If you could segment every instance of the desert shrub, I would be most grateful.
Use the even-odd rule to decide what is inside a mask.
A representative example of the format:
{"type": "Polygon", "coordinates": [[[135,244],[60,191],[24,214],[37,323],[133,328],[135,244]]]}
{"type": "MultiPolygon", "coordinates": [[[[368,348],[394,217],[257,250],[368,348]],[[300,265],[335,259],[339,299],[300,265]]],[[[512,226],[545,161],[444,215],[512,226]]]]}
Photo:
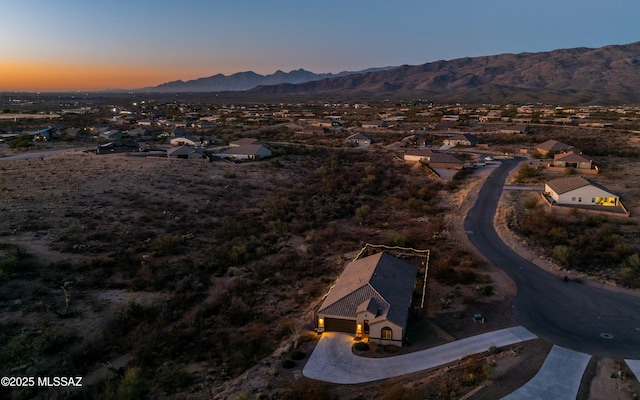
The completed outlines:
{"type": "Polygon", "coordinates": [[[633,253],[626,258],[623,264],[623,268],[628,268],[632,270],[632,271],[636,271],[640,270],[640,255],[637,253],[633,253]]]}
{"type": "Polygon", "coordinates": [[[409,241],[406,235],[403,234],[395,231],[389,231],[387,234],[387,244],[391,246],[395,246],[406,247],[409,245],[409,241]]]}
{"type": "Polygon", "coordinates": [[[26,134],[22,134],[9,142],[8,145],[9,148],[24,148],[34,146],[31,136],[30,136],[26,134]]]}
{"type": "Polygon", "coordinates": [[[355,215],[359,220],[364,222],[370,214],[371,212],[371,207],[367,204],[365,204],[355,210],[355,215]]]}
{"type": "Polygon", "coordinates": [[[524,203],[524,208],[530,210],[536,209],[539,203],[537,197],[529,197],[524,203]]]}
{"type": "Polygon", "coordinates": [[[522,183],[528,180],[530,180],[539,176],[539,171],[535,168],[531,166],[527,165],[522,165],[518,170],[514,178],[517,183],[522,183]]]}
{"type": "Polygon", "coordinates": [[[367,343],[363,342],[356,342],[354,346],[355,350],[362,351],[367,351],[369,350],[369,346],[367,343]]]}
{"type": "Polygon", "coordinates": [[[160,385],[166,393],[171,393],[179,389],[186,387],[192,383],[193,379],[192,375],[186,371],[183,364],[177,364],[169,362],[161,366],[159,373],[159,381],[160,385]]]}
{"type": "Polygon", "coordinates": [[[465,269],[458,274],[458,282],[466,285],[475,283],[479,281],[479,276],[475,272],[468,270],[465,269]]]}
{"type": "Polygon", "coordinates": [[[148,379],[144,375],[140,367],[134,367],[127,370],[122,378],[111,381],[106,386],[102,394],[99,398],[111,399],[112,398],[122,400],[135,400],[145,398],[149,392],[150,384],[148,379]]]}
{"type": "Polygon", "coordinates": [[[491,285],[486,285],[482,290],[482,294],[485,296],[491,296],[494,292],[494,287],[491,285]]]}
{"type": "Polygon", "coordinates": [[[565,245],[556,245],[553,250],[553,257],[564,265],[567,266],[571,266],[573,263],[573,259],[574,251],[572,247],[565,245]]]}
{"type": "Polygon", "coordinates": [[[155,237],[152,241],[153,250],[154,249],[158,255],[172,255],[181,254],[183,250],[183,238],[179,235],[168,235],[162,234],[155,237]]]}

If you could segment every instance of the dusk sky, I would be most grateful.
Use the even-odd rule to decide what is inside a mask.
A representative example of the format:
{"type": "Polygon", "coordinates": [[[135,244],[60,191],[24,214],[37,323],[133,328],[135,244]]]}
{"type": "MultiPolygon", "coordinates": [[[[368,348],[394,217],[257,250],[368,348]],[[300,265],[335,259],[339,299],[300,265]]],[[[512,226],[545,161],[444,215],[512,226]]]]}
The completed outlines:
{"type": "Polygon", "coordinates": [[[72,0],[0,0],[0,91],[29,90],[97,90],[113,88],[129,89],[155,85],[176,79],[188,80],[222,73],[226,75],[249,70],[264,74],[301,68],[319,73],[361,70],[372,67],[424,64],[431,61],[507,53],[536,52],[575,47],[596,47],[640,41],[638,25],[640,2],[624,0],[544,0],[532,1],[496,0],[487,1],[461,0],[454,2],[418,0],[392,1],[362,0],[320,1],[288,0],[171,1],[163,0],[92,1],[72,0]]]}

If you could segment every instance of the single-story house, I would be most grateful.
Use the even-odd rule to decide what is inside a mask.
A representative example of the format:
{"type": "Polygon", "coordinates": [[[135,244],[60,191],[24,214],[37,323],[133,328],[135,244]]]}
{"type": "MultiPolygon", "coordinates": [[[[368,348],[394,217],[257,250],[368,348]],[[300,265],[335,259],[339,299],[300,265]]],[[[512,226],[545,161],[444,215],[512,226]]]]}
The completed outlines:
{"type": "Polygon", "coordinates": [[[202,159],[206,157],[202,149],[189,146],[180,146],[167,150],[167,157],[171,158],[186,159],[202,159]]]}
{"type": "Polygon", "coordinates": [[[263,145],[263,143],[257,139],[253,138],[243,138],[236,140],[229,143],[229,147],[236,148],[234,147],[239,147],[247,145],[254,145],[256,144],[263,145]]]}
{"type": "Polygon", "coordinates": [[[416,135],[412,135],[403,139],[402,141],[405,145],[406,146],[419,147],[423,147],[427,145],[427,139],[423,136],[416,135]]]}
{"type": "Polygon", "coordinates": [[[187,134],[188,135],[171,138],[170,141],[171,145],[176,146],[195,146],[200,144],[200,140],[191,135],[187,134]]]}
{"type": "Polygon", "coordinates": [[[573,168],[581,170],[591,170],[593,161],[590,157],[581,153],[575,153],[574,151],[570,151],[566,153],[556,154],[554,157],[553,166],[560,168],[573,168]]]}
{"type": "Polygon", "coordinates": [[[132,141],[116,141],[108,143],[102,145],[98,145],[96,150],[96,154],[108,154],[113,153],[134,152],[139,151],[140,147],[139,143],[132,141]]]}
{"type": "Polygon", "coordinates": [[[444,140],[444,145],[453,146],[474,146],[480,143],[480,141],[477,137],[473,135],[468,133],[460,134],[453,135],[444,140]]]}
{"type": "Polygon", "coordinates": [[[464,161],[450,154],[428,148],[423,148],[425,149],[411,150],[404,154],[404,160],[408,162],[424,162],[435,168],[458,169],[462,169],[464,165],[464,161]]]}
{"type": "Polygon", "coordinates": [[[619,203],[619,196],[611,193],[605,188],[595,182],[591,182],[580,176],[562,178],[556,179],[546,182],[544,192],[558,204],[562,205],[605,206],[617,206],[619,203]]]}
{"type": "Polygon", "coordinates": [[[34,131],[30,131],[26,132],[25,133],[33,137],[35,141],[50,141],[53,137],[54,131],[55,133],[55,128],[53,127],[49,127],[45,128],[42,128],[34,131]]]}
{"type": "Polygon", "coordinates": [[[369,145],[373,143],[374,139],[369,135],[363,132],[359,132],[352,135],[346,138],[346,143],[354,144],[359,145],[369,145]]]}
{"type": "Polygon", "coordinates": [[[516,125],[511,125],[504,127],[500,129],[500,133],[511,134],[526,134],[530,133],[530,128],[528,125],[524,124],[514,124],[516,125]]]}
{"type": "Polygon", "coordinates": [[[570,145],[554,140],[548,140],[538,145],[534,148],[542,155],[564,153],[574,149],[574,147],[570,145]]]}
{"type": "Polygon", "coordinates": [[[221,152],[214,154],[222,158],[228,158],[238,160],[257,160],[269,157],[273,154],[268,148],[261,144],[248,144],[235,147],[231,147],[228,149],[221,152]]]}
{"type": "Polygon", "coordinates": [[[101,137],[104,138],[111,140],[117,141],[126,140],[130,138],[130,137],[127,132],[123,132],[119,130],[108,130],[108,131],[101,133],[101,137]]]}
{"type": "Polygon", "coordinates": [[[380,120],[374,120],[370,121],[362,122],[362,128],[365,129],[385,128],[389,126],[388,125],[386,121],[380,120]]]}
{"type": "Polygon", "coordinates": [[[456,124],[458,123],[447,121],[443,121],[445,122],[440,122],[435,125],[434,128],[437,131],[449,131],[459,129],[461,128],[456,124]]]}
{"type": "Polygon", "coordinates": [[[317,328],[322,331],[336,331],[368,336],[370,342],[400,346],[405,336],[417,272],[417,268],[385,252],[382,252],[350,262],[345,268],[335,284],[330,290],[317,312],[317,328]]]}

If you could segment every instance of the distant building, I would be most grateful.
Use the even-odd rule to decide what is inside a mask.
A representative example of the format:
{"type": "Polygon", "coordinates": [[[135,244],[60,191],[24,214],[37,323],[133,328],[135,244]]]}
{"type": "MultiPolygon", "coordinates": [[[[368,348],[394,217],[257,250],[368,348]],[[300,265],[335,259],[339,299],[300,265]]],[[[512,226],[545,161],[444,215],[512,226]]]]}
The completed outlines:
{"type": "Polygon", "coordinates": [[[552,154],[564,153],[574,149],[574,147],[570,145],[554,140],[549,140],[539,144],[535,147],[536,151],[543,155],[552,154]]]}
{"type": "Polygon", "coordinates": [[[202,159],[206,157],[202,149],[189,146],[181,146],[167,150],[167,157],[171,158],[186,159],[202,159]]]}
{"type": "Polygon", "coordinates": [[[352,135],[346,138],[346,143],[353,144],[361,146],[366,146],[371,144],[375,141],[374,140],[371,136],[363,132],[359,132],[352,135]]]}
{"type": "Polygon", "coordinates": [[[380,120],[372,120],[374,121],[370,121],[362,122],[362,128],[365,129],[369,129],[384,128],[388,127],[388,125],[386,121],[380,120]]]}
{"type": "Polygon", "coordinates": [[[475,136],[466,132],[465,134],[460,134],[454,135],[444,140],[444,145],[453,146],[467,146],[469,147],[474,146],[480,143],[480,140],[475,136]]]}
{"type": "Polygon", "coordinates": [[[261,144],[244,144],[246,145],[234,146],[217,154],[215,154],[221,158],[224,158],[236,160],[258,160],[270,157],[273,153],[267,147],[261,144]]]}

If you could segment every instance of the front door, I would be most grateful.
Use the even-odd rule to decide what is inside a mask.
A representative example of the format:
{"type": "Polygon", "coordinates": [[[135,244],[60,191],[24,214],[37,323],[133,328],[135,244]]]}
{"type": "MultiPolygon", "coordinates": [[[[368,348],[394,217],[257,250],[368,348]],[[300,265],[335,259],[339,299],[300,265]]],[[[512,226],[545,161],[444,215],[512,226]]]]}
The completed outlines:
{"type": "Polygon", "coordinates": [[[369,325],[368,320],[364,320],[363,323],[363,331],[365,334],[369,334],[369,325]]]}

